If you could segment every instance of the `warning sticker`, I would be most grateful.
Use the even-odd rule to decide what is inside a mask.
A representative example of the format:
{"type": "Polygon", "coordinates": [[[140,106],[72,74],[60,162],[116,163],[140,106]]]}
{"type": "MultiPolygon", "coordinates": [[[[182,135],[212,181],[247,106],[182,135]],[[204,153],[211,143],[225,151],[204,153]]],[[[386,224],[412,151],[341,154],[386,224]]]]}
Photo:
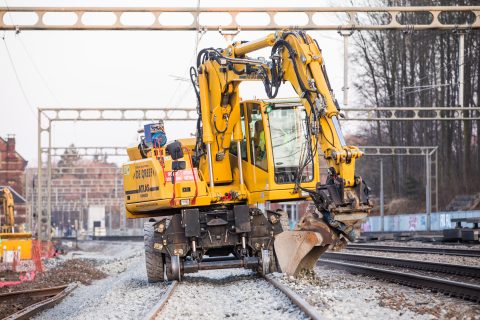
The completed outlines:
{"type": "MultiPolygon", "coordinates": [[[[175,176],[175,182],[190,181],[194,181],[194,175],[195,173],[195,178],[198,182],[199,179],[197,169],[195,168],[193,173],[191,169],[182,170],[176,171],[175,176]]],[[[172,171],[167,171],[163,173],[166,181],[172,181],[172,171]]]]}

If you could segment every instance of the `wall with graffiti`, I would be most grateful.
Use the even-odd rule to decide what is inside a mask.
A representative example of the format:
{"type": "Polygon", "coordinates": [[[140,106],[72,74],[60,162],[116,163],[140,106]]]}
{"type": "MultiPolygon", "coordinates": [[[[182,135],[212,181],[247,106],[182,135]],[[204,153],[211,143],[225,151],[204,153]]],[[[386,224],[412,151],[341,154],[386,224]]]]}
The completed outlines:
{"type": "MultiPolygon", "coordinates": [[[[418,214],[390,215],[384,217],[384,231],[427,231],[427,220],[425,212],[418,214]]],[[[431,213],[431,230],[440,230],[454,228],[456,223],[450,223],[450,219],[457,218],[467,218],[480,217],[480,210],[475,211],[445,212],[431,213]]],[[[362,232],[374,232],[381,231],[381,216],[370,216],[362,225],[362,232]]],[[[472,227],[472,224],[462,224],[467,227],[472,227]]]]}

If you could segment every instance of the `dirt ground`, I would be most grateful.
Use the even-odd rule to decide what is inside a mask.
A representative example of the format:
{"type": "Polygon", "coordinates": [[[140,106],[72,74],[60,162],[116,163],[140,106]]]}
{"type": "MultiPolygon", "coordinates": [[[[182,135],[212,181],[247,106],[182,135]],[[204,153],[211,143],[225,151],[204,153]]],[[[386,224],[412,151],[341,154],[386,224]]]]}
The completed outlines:
{"type": "MultiPolygon", "coordinates": [[[[16,286],[0,288],[0,294],[18,291],[35,289],[53,287],[74,282],[79,282],[83,284],[89,284],[94,280],[105,278],[106,274],[96,268],[89,262],[78,259],[73,259],[71,260],[67,260],[48,270],[42,273],[38,274],[33,282],[25,282],[16,286]]],[[[38,299],[33,299],[28,297],[24,297],[11,299],[2,299],[0,296],[0,319],[1,319],[30,305],[39,301],[38,299]]]]}

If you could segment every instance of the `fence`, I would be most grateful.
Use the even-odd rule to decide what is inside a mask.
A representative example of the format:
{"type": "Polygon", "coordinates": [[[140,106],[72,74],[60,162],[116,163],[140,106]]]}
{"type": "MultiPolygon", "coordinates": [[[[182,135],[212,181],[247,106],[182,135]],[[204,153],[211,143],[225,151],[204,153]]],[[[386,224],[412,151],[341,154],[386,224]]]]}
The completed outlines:
{"type": "MultiPolygon", "coordinates": [[[[419,214],[408,214],[385,216],[384,219],[384,232],[405,231],[427,231],[427,217],[425,213],[421,213],[419,214]]],[[[431,230],[440,230],[454,228],[456,224],[449,221],[454,218],[467,218],[480,217],[480,210],[474,211],[463,211],[439,212],[431,213],[431,230]]],[[[362,225],[362,232],[381,232],[381,216],[372,216],[367,218],[365,222],[362,225]]],[[[473,224],[463,224],[466,226],[473,227],[473,224]]]]}

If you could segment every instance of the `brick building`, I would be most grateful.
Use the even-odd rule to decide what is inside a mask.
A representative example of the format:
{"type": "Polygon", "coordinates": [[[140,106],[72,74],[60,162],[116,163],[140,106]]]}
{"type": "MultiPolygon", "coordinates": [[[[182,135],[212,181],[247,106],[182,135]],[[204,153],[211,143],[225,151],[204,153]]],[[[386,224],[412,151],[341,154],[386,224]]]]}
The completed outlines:
{"type": "Polygon", "coordinates": [[[15,222],[18,224],[22,224],[26,222],[26,204],[24,199],[25,195],[25,169],[28,163],[16,150],[16,143],[14,135],[10,135],[5,139],[0,136],[0,186],[7,186],[14,191],[15,209],[16,214],[15,217],[15,222]]]}

